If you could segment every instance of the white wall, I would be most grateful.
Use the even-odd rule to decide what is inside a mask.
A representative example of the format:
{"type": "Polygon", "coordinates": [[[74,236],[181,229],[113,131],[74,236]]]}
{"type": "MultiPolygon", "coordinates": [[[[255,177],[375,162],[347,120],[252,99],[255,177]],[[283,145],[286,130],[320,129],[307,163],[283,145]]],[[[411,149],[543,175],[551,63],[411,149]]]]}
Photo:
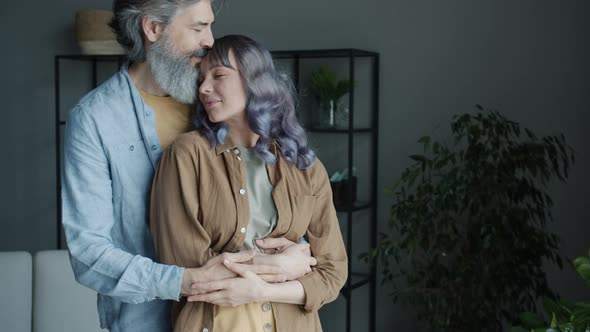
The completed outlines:
{"type": "MultiPolygon", "coordinates": [[[[585,0],[558,1],[542,0],[501,1],[439,0],[419,1],[267,0],[229,1],[214,26],[216,35],[235,33],[250,35],[270,49],[360,48],[381,52],[380,139],[379,183],[382,188],[390,185],[409,161],[407,156],[417,149],[416,139],[438,127],[444,134],[452,114],[471,110],[476,103],[495,108],[539,133],[563,132],[577,152],[577,161],[567,185],[556,184],[554,190],[556,222],[551,227],[564,238],[563,253],[571,258],[586,253],[589,247],[590,215],[586,206],[590,192],[590,157],[586,143],[589,119],[590,91],[590,19],[590,3],[585,0]]],[[[86,0],[36,1],[4,4],[0,16],[3,34],[0,82],[3,120],[0,124],[0,140],[5,143],[0,172],[0,250],[31,250],[48,249],[55,247],[55,195],[53,54],[77,53],[72,27],[75,10],[111,7],[110,1],[86,0]]],[[[378,330],[410,330],[414,323],[380,291],[378,318],[378,330]]],[[[560,272],[550,268],[552,284],[565,296],[575,299],[590,298],[589,293],[571,270],[560,272]]],[[[384,196],[379,199],[380,230],[385,231],[389,200],[384,196]]]]}

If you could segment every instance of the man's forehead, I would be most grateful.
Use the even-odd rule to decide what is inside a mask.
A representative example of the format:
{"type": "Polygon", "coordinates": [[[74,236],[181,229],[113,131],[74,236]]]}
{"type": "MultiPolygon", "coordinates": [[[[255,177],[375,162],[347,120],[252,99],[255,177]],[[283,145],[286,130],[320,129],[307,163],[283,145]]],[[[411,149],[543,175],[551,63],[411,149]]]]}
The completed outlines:
{"type": "Polygon", "coordinates": [[[210,1],[204,0],[199,1],[199,2],[180,8],[175,17],[175,19],[182,20],[192,25],[208,25],[213,24],[214,20],[214,14],[210,5],[210,1]]]}

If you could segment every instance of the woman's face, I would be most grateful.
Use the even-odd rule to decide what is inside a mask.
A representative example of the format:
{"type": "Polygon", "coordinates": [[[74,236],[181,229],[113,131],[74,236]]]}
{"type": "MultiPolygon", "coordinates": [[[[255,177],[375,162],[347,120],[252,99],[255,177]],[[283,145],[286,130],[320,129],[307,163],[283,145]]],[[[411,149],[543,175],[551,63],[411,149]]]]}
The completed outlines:
{"type": "MultiPolygon", "coordinates": [[[[210,121],[214,123],[219,122],[225,122],[229,124],[243,121],[246,122],[245,109],[246,108],[247,96],[241,75],[238,70],[221,66],[213,66],[208,55],[200,62],[199,89],[199,100],[202,103],[210,121]]],[[[234,53],[230,50],[228,56],[231,64],[233,68],[238,68],[234,53]]]]}

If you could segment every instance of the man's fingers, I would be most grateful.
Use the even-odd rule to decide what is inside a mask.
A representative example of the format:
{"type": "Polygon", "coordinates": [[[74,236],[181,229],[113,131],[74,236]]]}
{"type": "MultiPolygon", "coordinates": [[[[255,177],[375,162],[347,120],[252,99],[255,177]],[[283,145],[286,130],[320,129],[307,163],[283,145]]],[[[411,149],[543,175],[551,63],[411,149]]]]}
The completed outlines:
{"type": "Polygon", "coordinates": [[[285,247],[287,247],[294,244],[295,243],[283,237],[280,238],[267,238],[259,240],[256,241],[257,246],[264,249],[281,249],[285,247]]]}
{"type": "Polygon", "coordinates": [[[228,260],[224,260],[224,264],[227,268],[240,276],[244,278],[249,278],[257,275],[253,272],[248,270],[243,264],[239,264],[233,263],[228,260]]]}
{"type": "Polygon", "coordinates": [[[208,302],[213,303],[222,299],[226,296],[224,291],[216,291],[216,292],[194,295],[188,297],[187,300],[189,302],[208,302]]]}
{"type": "Polygon", "coordinates": [[[253,258],[255,256],[256,252],[253,250],[246,250],[235,253],[224,253],[223,255],[224,260],[227,260],[231,262],[240,263],[246,262],[253,258]]]}
{"type": "Polygon", "coordinates": [[[191,294],[195,295],[198,294],[208,293],[220,290],[227,288],[227,282],[226,280],[222,280],[220,281],[203,282],[197,283],[193,283],[191,286],[191,294]]]}

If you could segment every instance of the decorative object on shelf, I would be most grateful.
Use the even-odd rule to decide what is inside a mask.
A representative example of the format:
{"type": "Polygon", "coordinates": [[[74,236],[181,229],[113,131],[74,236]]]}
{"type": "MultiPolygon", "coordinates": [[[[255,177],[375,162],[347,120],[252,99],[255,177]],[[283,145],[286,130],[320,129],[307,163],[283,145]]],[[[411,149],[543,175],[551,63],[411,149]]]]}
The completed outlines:
{"type": "Polygon", "coordinates": [[[552,219],[551,208],[553,203],[546,187],[556,179],[565,182],[575,154],[562,135],[540,137],[494,111],[489,111],[478,105],[479,112],[455,115],[451,124],[453,143],[432,141],[430,137],[424,135],[418,142],[423,145],[423,153],[409,156],[415,163],[403,171],[399,180],[389,191],[393,198],[390,213],[391,233],[383,235],[378,246],[363,257],[378,259],[383,265],[384,282],[393,284],[393,301],[401,300],[414,306],[418,316],[429,324],[432,330],[453,332],[464,331],[502,331],[502,322],[514,322],[519,312],[534,308],[539,297],[555,295],[549,288],[543,264],[544,260],[562,267],[562,259],[559,253],[559,238],[546,227],[552,219]]]}
{"type": "MultiPolygon", "coordinates": [[[[576,302],[576,303],[561,299],[551,299],[546,297],[543,302],[543,306],[546,316],[532,312],[524,312],[519,315],[520,325],[511,329],[510,332],[545,331],[553,332],[553,331],[576,332],[590,332],[590,302],[576,302]]],[[[587,257],[577,257],[573,262],[573,266],[579,275],[585,282],[588,287],[590,287],[590,250],[587,257]]]]}
{"type": "Polygon", "coordinates": [[[108,25],[113,16],[112,11],[102,10],[81,10],[76,13],[75,24],[76,37],[82,54],[93,55],[125,54],[125,52],[122,46],[117,42],[115,34],[108,25]]]}
{"type": "Polygon", "coordinates": [[[348,167],[340,172],[335,172],[330,178],[330,183],[332,188],[334,205],[337,207],[345,207],[350,203],[348,202],[354,203],[357,198],[357,178],[355,175],[357,169],[353,168],[353,176],[349,178],[348,167]],[[350,191],[352,197],[348,201],[350,191]],[[348,186],[352,186],[351,190],[348,186]]]}
{"type": "Polygon", "coordinates": [[[310,89],[314,96],[316,109],[314,110],[315,120],[314,125],[320,127],[348,127],[348,108],[341,102],[340,98],[349,92],[351,84],[349,80],[337,80],[336,75],[332,70],[324,66],[321,66],[311,74],[310,89]]]}

